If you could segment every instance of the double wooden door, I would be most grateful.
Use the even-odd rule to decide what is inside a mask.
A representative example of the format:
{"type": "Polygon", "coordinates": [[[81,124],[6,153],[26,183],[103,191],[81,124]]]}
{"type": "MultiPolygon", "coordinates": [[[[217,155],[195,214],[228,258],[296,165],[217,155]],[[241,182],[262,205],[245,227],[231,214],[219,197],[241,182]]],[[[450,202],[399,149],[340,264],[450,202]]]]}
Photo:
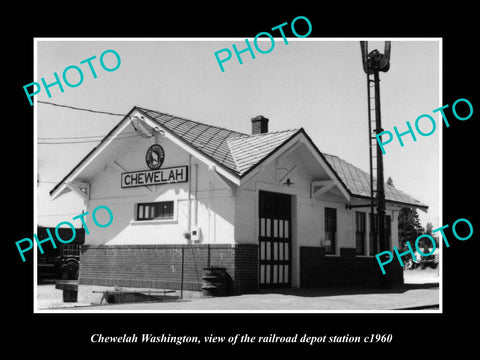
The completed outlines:
{"type": "Polygon", "coordinates": [[[291,287],[291,221],[291,195],[263,191],[259,191],[259,284],[260,288],[279,287],[291,287]]]}

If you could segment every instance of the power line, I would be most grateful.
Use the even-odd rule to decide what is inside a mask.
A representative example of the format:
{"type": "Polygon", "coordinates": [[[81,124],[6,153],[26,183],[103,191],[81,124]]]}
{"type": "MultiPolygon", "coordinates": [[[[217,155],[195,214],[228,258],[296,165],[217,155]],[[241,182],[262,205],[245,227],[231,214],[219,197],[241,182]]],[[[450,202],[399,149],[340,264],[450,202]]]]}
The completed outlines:
{"type": "MultiPolygon", "coordinates": [[[[91,140],[77,141],[54,141],[56,142],[43,141],[37,142],[37,144],[44,145],[72,144],[90,143],[95,142],[99,142],[103,140],[118,140],[136,137],[138,135],[135,131],[134,135],[128,136],[124,136],[113,138],[105,138],[101,135],[97,136],[73,137],[44,138],[37,138],[43,140],[53,140],[60,139],[64,140],[85,139],[89,139],[97,137],[102,137],[102,139],[91,140]]],[[[37,100],[38,103],[60,107],[81,111],[85,111],[93,113],[97,113],[115,116],[120,116],[124,117],[128,115],[89,109],[60,104],[49,102],[37,100]]],[[[122,134],[127,135],[128,134],[122,134]]]]}
{"type": "Polygon", "coordinates": [[[115,116],[122,116],[122,117],[126,116],[125,114],[121,114],[108,112],[95,110],[83,108],[75,107],[67,105],[58,104],[50,102],[43,101],[37,100],[37,103],[40,103],[54,106],[67,108],[75,110],[84,111],[95,113],[99,113],[104,114],[115,116]]]}
{"type": "Polygon", "coordinates": [[[46,217],[59,216],[74,215],[78,215],[78,213],[66,213],[62,214],[37,214],[37,217],[46,217]]]}
{"type": "MultiPolygon", "coordinates": [[[[99,139],[95,140],[75,141],[70,141],[46,142],[37,142],[37,144],[43,145],[47,145],[47,144],[51,145],[62,144],[76,144],[87,143],[98,142],[102,141],[102,139],[99,139]]],[[[119,140],[131,138],[138,136],[138,134],[133,135],[127,136],[113,138],[103,139],[106,140],[110,140],[114,141],[115,140],[119,140]]]]}
{"type": "MultiPolygon", "coordinates": [[[[71,139],[81,139],[98,138],[102,138],[106,136],[104,135],[97,135],[93,136],[87,136],[69,137],[37,137],[38,140],[49,140],[64,139],[62,140],[71,139]]],[[[126,133],[123,135],[131,134],[135,134],[135,132],[129,132],[131,133],[126,133]]]]}

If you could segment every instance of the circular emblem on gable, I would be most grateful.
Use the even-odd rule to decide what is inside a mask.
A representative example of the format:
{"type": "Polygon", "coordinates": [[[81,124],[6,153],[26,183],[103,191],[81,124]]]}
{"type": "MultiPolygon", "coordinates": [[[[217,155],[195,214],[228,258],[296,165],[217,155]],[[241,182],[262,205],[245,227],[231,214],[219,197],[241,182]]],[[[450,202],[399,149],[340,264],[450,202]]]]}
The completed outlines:
{"type": "Polygon", "coordinates": [[[162,147],[158,144],[153,144],[155,145],[150,146],[146,154],[146,162],[149,168],[153,170],[155,170],[161,167],[163,163],[164,159],[164,151],[162,147]]]}

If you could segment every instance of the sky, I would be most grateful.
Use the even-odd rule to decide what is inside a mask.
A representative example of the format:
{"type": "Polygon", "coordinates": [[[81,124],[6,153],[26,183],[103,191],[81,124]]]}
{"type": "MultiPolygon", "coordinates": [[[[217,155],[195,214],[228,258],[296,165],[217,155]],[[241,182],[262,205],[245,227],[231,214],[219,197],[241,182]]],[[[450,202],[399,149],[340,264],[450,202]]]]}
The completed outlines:
{"type": "MultiPolygon", "coordinates": [[[[252,117],[262,114],[269,119],[269,131],[303,128],[322,152],[338,156],[368,172],[368,123],[366,78],[361,61],[359,39],[288,38],[288,45],[279,37],[272,51],[266,55],[255,52],[255,60],[247,53],[242,54],[243,65],[233,55],[230,61],[224,63],[225,72],[221,72],[214,55],[216,51],[236,45],[241,50],[245,45],[245,38],[179,39],[58,39],[37,39],[35,78],[31,81],[52,83],[55,71],[60,77],[67,66],[76,65],[83,70],[84,79],[78,87],[69,87],[64,84],[64,93],[56,86],[50,87],[50,99],[43,89],[35,98],[40,101],[126,115],[135,105],[250,134],[252,117]],[[115,50],[122,60],[117,70],[106,72],[99,63],[100,54],[109,49],[115,50]],[[92,63],[98,76],[94,79],[88,65],[79,62],[96,55],[92,63]]],[[[406,120],[413,125],[419,115],[428,114],[437,119],[437,129],[430,137],[417,136],[416,143],[408,136],[403,137],[404,148],[395,141],[385,147],[384,166],[384,179],[393,178],[394,186],[430,206],[428,213],[418,211],[422,225],[431,222],[435,228],[442,225],[440,196],[441,188],[440,163],[442,124],[439,115],[431,111],[441,106],[441,41],[434,38],[412,39],[392,39],[391,64],[389,72],[380,74],[382,123],[384,129],[392,131],[395,125],[401,131],[406,131],[406,120]]],[[[52,201],[47,194],[123,117],[63,108],[35,102],[37,145],[37,215],[38,225],[53,226],[83,212],[83,200],[71,193],[52,201]]],[[[373,39],[368,47],[383,50],[383,39],[373,39]]],[[[115,67],[116,61],[111,53],[104,58],[107,67],[115,67]]],[[[68,79],[73,83],[77,82],[75,71],[68,71],[68,79]]],[[[428,123],[421,123],[420,127],[426,133],[430,128],[428,123]]],[[[269,39],[260,47],[268,50],[269,39]]]]}

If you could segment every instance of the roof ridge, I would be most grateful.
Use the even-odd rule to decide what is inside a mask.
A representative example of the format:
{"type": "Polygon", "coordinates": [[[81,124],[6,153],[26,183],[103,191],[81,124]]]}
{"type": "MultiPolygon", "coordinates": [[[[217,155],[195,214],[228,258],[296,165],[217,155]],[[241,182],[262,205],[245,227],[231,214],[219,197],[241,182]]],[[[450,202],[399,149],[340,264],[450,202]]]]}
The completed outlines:
{"type": "Polygon", "coordinates": [[[286,129],[282,130],[270,131],[264,133],[254,134],[246,134],[243,136],[230,137],[226,140],[234,140],[240,138],[246,138],[259,137],[274,134],[282,133],[287,132],[298,131],[301,129],[297,128],[294,128],[290,129],[286,129]]]}
{"type": "Polygon", "coordinates": [[[180,116],[175,115],[168,113],[158,111],[137,106],[135,107],[144,112],[146,111],[153,112],[161,115],[170,116],[170,117],[178,119],[187,121],[200,125],[212,127],[227,131],[233,133],[239,134],[242,135],[247,135],[248,137],[248,134],[233,130],[223,127],[215,125],[208,124],[206,123],[193,120],[180,116]]]}
{"type": "Polygon", "coordinates": [[[239,167],[237,158],[235,153],[232,148],[229,140],[233,138],[229,138],[227,139],[226,140],[226,144],[232,157],[235,166],[235,170],[238,174],[239,172],[239,167]]]}
{"type": "Polygon", "coordinates": [[[233,137],[226,139],[227,146],[232,156],[236,169],[239,174],[245,174],[245,171],[248,171],[254,167],[266,157],[281,146],[287,141],[298,134],[302,129],[286,129],[288,130],[283,130],[258,134],[242,137],[233,137]],[[267,134],[272,136],[266,138],[267,134]]]}
{"type": "Polygon", "coordinates": [[[322,154],[328,156],[337,157],[339,156],[331,154],[323,152],[322,153],[322,154]]]}

